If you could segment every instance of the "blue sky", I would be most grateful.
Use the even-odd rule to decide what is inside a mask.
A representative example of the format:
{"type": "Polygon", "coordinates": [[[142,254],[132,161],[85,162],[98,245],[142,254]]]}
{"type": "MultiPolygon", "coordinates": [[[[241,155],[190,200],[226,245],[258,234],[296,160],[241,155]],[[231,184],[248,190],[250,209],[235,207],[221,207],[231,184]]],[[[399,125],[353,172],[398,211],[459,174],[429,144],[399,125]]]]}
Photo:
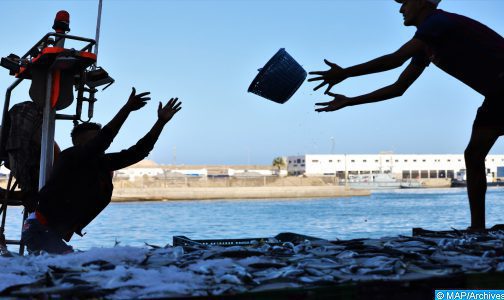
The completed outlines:
{"type": "MultiPolygon", "coordinates": [[[[287,104],[280,105],[247,93],[248,86],[260,68],[280,48],[285,48],[308,71],[325,69],[324,57],[345,67],[395,51],[414,34],[415,27],[403,27],[398,4],[391,0],[307,0],[205,1],[104,0],[99,62],[116,79],[116,83],[106,91],[98,93],[94,120],[104,124],[110,119],[125,101],[133,85],[140,91],[152,91],[153,102],[177,96],[183,101],[183,110],[170,122],[149,158],[164,164],[270,164],[275,156],[331,152],[333,137],[335,153],[377,153],[381,151],[393,151],[397,153],[462,153],[468,141],[472,122],[483,97],[431,65],[403,97],[379,103],[353,107],[330,113],[314,113],[314,103],[330,100],[320,92],[311,91],[315,85],[306,82],[287,104]]],[[[94,38],[98,0],[0,0],[0,55],[23,54],[51,28],[55,13],[62,8],[71,13],[71,34],[94,38]]],[[[443,0],[439,8],[469,16],[504,34],[504,0],[443,0]]],[[[150,127],[156,119],[156,103],[151,103],[142,110],[131,115],[110,150],[116,151],[134,144],[150,127]]],[[[351,79],[333,88],[334,92],[355,96],[394,82],[403,68],[389,72],[351,79]]],[[[57,124],[56,139],[64,149],[70,146],[71,122],[61,121],[57,124]]],[[[0,72],[0,89],[2,96],[13,80],[4,68],[0,72]]],[[[29,100],[26,81],[13,95],[13,102],[29,100]]],[[[504,153],[504,141],[498,141],[491,153],[504,153]]]]}

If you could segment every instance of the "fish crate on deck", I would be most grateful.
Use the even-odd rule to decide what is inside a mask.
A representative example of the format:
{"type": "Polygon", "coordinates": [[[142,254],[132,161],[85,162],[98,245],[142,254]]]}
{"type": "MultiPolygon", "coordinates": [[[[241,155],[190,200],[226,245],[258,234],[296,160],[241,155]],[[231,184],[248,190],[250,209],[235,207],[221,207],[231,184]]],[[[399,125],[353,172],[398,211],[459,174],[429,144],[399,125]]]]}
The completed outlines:
{"type": "Polygon", "coordinates": [[[231,246],[252,246],[266,243],[272,245],[279,245],[288,242],[295,243],[299,243],[308,240],[312,241],[323,240],[319,238],[295,233],[281,233],[273,237],[255,238],[229,239],[215,239],[197,240],[193,240],[187,237],[183,236],[173,236],[173,246],[222,246],[226,247],[231,246]]]}

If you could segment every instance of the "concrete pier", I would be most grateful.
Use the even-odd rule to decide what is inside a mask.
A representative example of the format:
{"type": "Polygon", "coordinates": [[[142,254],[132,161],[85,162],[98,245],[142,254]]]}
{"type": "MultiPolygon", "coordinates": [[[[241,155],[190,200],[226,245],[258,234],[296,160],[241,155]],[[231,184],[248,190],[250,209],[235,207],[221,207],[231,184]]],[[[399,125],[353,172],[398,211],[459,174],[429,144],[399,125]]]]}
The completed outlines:
{"type": "Polygon", "coordinates": [[[148,201],[171,200],[198,200],[221,199],[259,199],[282,198],[323,198],[363,196],[370,196],[370,190],[359,190],[347,189],[341,186],[289,186],[283,187],[198,187],[142,188],[114,188],[113,201],[121,202],[122,201],[148,201]]]}

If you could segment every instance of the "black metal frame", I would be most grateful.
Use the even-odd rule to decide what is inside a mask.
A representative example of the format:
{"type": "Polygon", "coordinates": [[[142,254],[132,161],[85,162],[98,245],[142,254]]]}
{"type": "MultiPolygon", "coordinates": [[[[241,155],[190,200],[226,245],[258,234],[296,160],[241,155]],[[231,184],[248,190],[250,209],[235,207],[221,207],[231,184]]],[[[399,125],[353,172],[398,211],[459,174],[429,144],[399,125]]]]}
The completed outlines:
{"type": "MultiPolygon", "coordinates": [[[[89,43],[85,47],[80,50],[82,52],[91,52],[92,47],[96,44],[96,41],[92,39],[85,38],[59,33],[51,32],[49,33],[48,33],[42,38],[31,48],[27,52],[27,53],[22,56],[22,60],[30,56],[33,56],[33,52],[34,54],[37,49],[36,53],[38,53],[38,48],[41,44],[45,44],[47,46],[49,43],[48,37],[56,37],[73,40],[87,42],[89,43]]],[[[58,40],[55,40],[54,43],[58,43],[58,40]]]]}
{"type": "MultiPolygon", "coordinates": [[[[24,254],[24,244],[19,240],[6,240],[4,235],[7,210],[7,206],[19,206],[23,205],[21,200],[10,199],[9,195],[16,189],[17,183],[12,184],[13,175],[9,175],[8,184],[4,199],[2,199],[2,205],[0,211],[2,218],[0,229],[0,241],[5,242],[5,246],[0,244],[0,251],[1,255],[8,255],[6,245],[11,244],[20,246],[19,251],[20,256],[24,254]]],[[[22,64],[22,60],[30,60],[41,52],[37,49],[42,45],[46,47],[51,44],[56,44],[59,40],[64,39],[81,41],[89,43],[79,51],[84,52],[92,52],[92,47],[96,45],[96,40],[59,33],[49,32],[23,55],[20,61],[22,64]],[[50,40],[49,37],[55,37],[54,41],[50,40]]],[[[94,94],[98,91],[94,88],[89,89],[85,87],[86,73],[84,70],[81,74],[80,81],[77,88],[78,94],[76,111],[75,115],[56,114],[56,119],[63,120],[71,120],[75,122],[81,120],[82,102],[86,101],[89,102],[88,115],[90,121],[93,115],[93,105],[96,100],[94,94]],[[89,98],[84,98],[84,92],[89,92],[89,98]]],[[[0,165],[8,163],[8,155],[4,150],[5,146],[6,136],[5,126],[9,110],[12,91],[25,79],[17,78],[12,85],[7,88],[2,116],[0,134],[0,165]]],[[[25,210],[23,214],[22,225],[29,214],[25,210]]]]}

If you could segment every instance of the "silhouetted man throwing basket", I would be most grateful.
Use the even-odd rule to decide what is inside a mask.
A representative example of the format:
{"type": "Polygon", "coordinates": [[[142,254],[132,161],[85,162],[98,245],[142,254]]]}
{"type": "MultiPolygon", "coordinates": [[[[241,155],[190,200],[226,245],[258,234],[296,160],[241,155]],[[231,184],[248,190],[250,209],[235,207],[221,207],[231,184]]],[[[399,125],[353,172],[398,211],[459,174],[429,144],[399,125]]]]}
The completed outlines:
{"type": "Polygon", "coordinates": [[[150,131],[134,145],[128,149],[115,153],[105,153],[130,113],[143,107],[149,99],[148,92],[137,94],[134,88],[127,102],[110,122],[102,128],[98,123],[83,123],[73,128],[72,135],[73,146],[61,152],[47,183],[38,194],[38,205],[35,212],[30,214],[23,227],[22,239],[31,253],[42,250],[51,253],[64,253],[72,251],[72,247],[67,245],[64,241],[69,241],[74,232],[82,236],[81,231],[110,203],[113,189],[112,180],[112,172],[129,166],[145,158],[153,148],[164,127],[181,108],[181,102],[176,98],[171,98],[165,106],[159,103],[156,121],[150,131]]]}
{"type": "Polygon", "coordinates": [[[414,37],[395,52],[356,66],[344,68],[325,60],[330,67],[329,71],[319,71],[309,73],[316,76],[308,81],[323,81],[314,90],[328,85],[326,93],[335,98],[331,102],[315,103],[320,106],[316,111],[323,112],[335,111],[350,106],[381,101],[401,96],[422,73],[431,62],[486,97],[478,111],[473,126],[471,138],[464,154],[467,170],[467,185],[471,216],[471,230],[485,230],[485,205],[486,181],[485,158],[499,136],[504,135],[504,38],[488,27],[470,18],[436,9],[440,0],[395,0],[401,4],[400,12],[404,17],[404,25],[418,27],[414,37]],[[352,98],[329,92],[332,87],[347,78],[390,70],[401,66],[411,58],[411,61],[395,83],[370,93],[352,98]]]}

